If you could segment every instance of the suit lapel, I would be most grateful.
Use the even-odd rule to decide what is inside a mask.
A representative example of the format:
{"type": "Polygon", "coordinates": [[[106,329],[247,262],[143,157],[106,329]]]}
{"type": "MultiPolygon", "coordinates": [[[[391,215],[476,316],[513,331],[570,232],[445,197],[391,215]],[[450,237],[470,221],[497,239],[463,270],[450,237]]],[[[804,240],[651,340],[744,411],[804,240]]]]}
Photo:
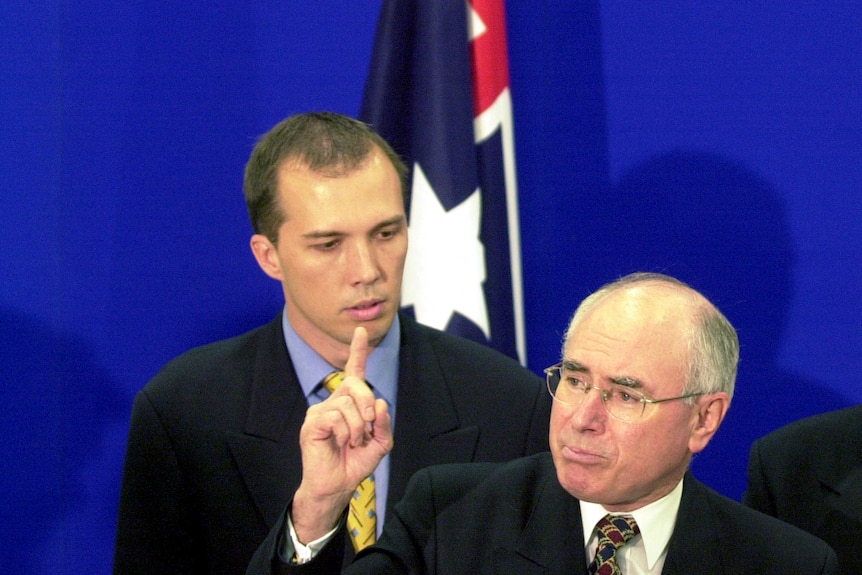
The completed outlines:
{"type": "Polygon", "coordinates": [[[253,377],[248,410],[243,434],[234,434],[228,438],[229,447],[243,481],[266,525],[272,527],[299,483],[301,476],[301,459],[298,441],[300,428],[307,408],[307,404],[296,377],[294,368],[286,350],[279,316],[260,331],[252,367],[253,377]]]}
{"type": "Polygon", "coordinates": [[[858,466],[841,478],[822,480],[821,484],[825,492],[822,508],[822,515],[812,532],[819,537],[829,542],[843,562],[852,557],[855,561],[852,565],[853,569],[848,569],[849,565],[842,566],[846,572],[857,572],[862,565],[862,559],[855,559],[859,556],[858,552],[859,534],[862,529],[862,466],[858,466]]]}
{"type": "MultiPolygon", "coordinates": [[[[414,321],[401,315],[401,346],[399,360],[399,375],[395,435],[395,447],[391,455],[390,482],[388,495],[390,503],[402,499],[407,482],[414,472],[432,463],[446,463],[472,460],[480,432],[476,427],[462,427],[449,391],[450,383],[441,369],[436,351],[414,321]],[[398,446],[411,446],[407,450],[398,446]]],[[[394,506],[388,505],[387,516],[394,506]]]]}
{"type": "MultiPolygon", "coordinates": [[[[837,412],[833,419],[828,422],[828,427],[814,428],[809,439],[813,444],[822,443],[826,446],[819,461],[813,465],[821,492],[812,496],[809,506],[813,516],[809,527],[812,533],[829,542],[842,559],[859,556],[858,550],[859,534],[862,529],[862,449],[862,405],[837,412]]],[[[859,572],[862,559],[853,564],[854,569],[843,568],[845,572],[859,572]]]]}
{"type": "Polygon", "coordinates": [[[499,550],[495,559],[496,573],[551,574],[566,574],[585,573],[587,565],[583,538],[583,530],[578,501],[564,490],[558,482],[552,461],[549,455],[543,461],[538,480],[533,484],[528,483],[528,489],[535,489],[535,495],[527,493],[526,497],[535,499],[533,508],[520,536],[515,542],[513,548],[499,550]]]}
{"type": "Polygon", "coordinates": [[[858,549],[862,526],[862,430],[862,404],[836,412],[826,424],[811,429],[807,439],[812,444],[824,444],[821,457],[813,465],[821,491],[813,495],[805,504],[812,521],[805,527],[815,535],[828,542],[840,559],[843,573],[862,573],[862,557],[858,549]]]}
{"type": "Polygon", "coordinates": [[[688,472],[684,478],[683,491],[675,527],[669,543],[667,556],[661,575],[688,575],[692,573],[713,572],[721,572],[722,558],[721,553],[722,549],[721,532],[715,528],[715,522],[710,510],[710,505],[704,498],[704,487],[688,472]]]}
{"type": "Polygon", "coordinates": [[[842,468],[837,476],[824,476],[821,480],[821,484],[826,493],[824,497],[828,511],[833,511],[851,517],[862,518],[862,462],[854,465],[848,463],[846,467],[842,468]]]}
{"type": "Polygon", "coordinates": [[[844,541],[848,534],[857,533],[850,536],[850,541],[858,540],[858,533],[862,528],[862,447],[862,404],[835,413],[835,417],[823,423],[827,424],[811,429],[808,440],[812,445],[821,444],[825,446],[818,461],[812,464],[821,492],[812,494],[810,508],[812,517],[809,527],[814,534],[831,542],[844,541]]]}

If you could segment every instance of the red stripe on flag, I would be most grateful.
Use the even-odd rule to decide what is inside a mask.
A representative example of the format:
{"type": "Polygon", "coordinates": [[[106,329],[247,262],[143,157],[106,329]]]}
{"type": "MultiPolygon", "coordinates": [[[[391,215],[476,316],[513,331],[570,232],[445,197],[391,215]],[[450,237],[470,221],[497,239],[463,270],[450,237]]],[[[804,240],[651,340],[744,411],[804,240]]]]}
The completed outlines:
{"type": "Polygon", "coordinates": [[[485,25],[486,30],[471,43],[472,61],[472,73],[474,93],[474,113],[477,117],[492,104],[509,84],[504,0],[469,0],[474,10],[485,25]]]}

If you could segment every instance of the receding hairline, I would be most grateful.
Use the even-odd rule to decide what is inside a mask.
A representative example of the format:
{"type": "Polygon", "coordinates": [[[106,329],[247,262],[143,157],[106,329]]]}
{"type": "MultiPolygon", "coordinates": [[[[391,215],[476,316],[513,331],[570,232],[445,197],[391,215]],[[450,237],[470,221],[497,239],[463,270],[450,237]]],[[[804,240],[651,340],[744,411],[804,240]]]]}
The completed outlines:
{"type": "Polygon", "coordinates": [[[669,302],[673,300],[685,302],[687,307],[692,313],[688,316],[693,319],[704,313],[717,312],[717,308],[702,294],[687,284],[672,277],[659,274],[633,274],[603,286],[584,299],[574,313],[567,330],[564,344],[568,342],[574,330],[583,322],[584,318],[611,301],[633,295],[637,295],[641,292],[643,301],[656,301],[656,296],[669,302]]]}
{"type": "MultiPolygon", "coordinates": [[[[302,154],[291,154],[278,162],[274,171],[274,180],[275,202],[282,216],[282,224],[291,219],[286,203],[292,194],[288,191],[292,185],[289,181],[292,176],[303,174],[335,180],[348,177],[366,168],[376,159],[384,169],[388,171],[395,184],[400,208],[399,216],[394,216],[388,220],[403,219],[406,223],[406,210],[403,183],[397,168],[382,148],[376,144],[372,143],[367,154],[357,162],[330,164],[316,168],[312,166],[304,159],[302,154]]],[[[388,187],[381,185],[377,190],[379,198],[388,187]]]]}
{"type": "Polygon", "coordinates": [[[364,168],[376,157],[390,167],[401,185],[400,177],[396,166],[392,160],[380,146],[374,142],[369,141],[368,149],[362,157],[350,162],[343,161],[335,163],[328,163],[324,165],[317,165],[309,160],[306,154],[300,152],[296,152],[286,155],[277,162],[275,171],[278,175],[281,171],[306,170],[312,173],[333,178],[338,178],[350,175],[364,168]]]}
{"type": "Polygon", "coordinates": [[[682,301],[684,306],[671,313],[673,320],[679,322],[688,352],[686,380],[684,384],[684,393],[704,394],[722,391],[733,397],[737,368],[739,360],[739,343],[736,331],[718,307],[703,294],[684,282],[663,274],[639,273],[630,275],[605,285],[588,296],[578,307],[570,322],[563,341],[562,358],[571,342],[574,333],[592,311],[608,301],[643,289],[643,301],[656,301],[656,296],[666,301],[665,306],[671,306],[673,300],[682,301]]]}

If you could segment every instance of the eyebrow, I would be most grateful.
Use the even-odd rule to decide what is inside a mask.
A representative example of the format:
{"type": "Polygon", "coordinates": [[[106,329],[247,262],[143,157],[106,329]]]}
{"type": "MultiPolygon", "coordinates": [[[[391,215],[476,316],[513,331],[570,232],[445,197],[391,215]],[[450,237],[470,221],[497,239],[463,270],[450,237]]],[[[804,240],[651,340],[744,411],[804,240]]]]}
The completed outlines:
{"type": "MultiPolygon", "coordinates": [[[[639,389],[643,388],[642,382],[636,378],[628,376],[620,376],[618,377],[611,377],[607,379],[614,385],[618,385],[632,389],[639,389]]],[[[562,366],[565,370],[570,371],[589,374],[590,370],[588,367],[574,360],[562,360],[562,366]]]]}
{"type": "Polygon", "coordinates": [[[633,389],[639,389],[643,387],[643,385],[638,379],[631,377],[625,376],[620,377],[609,378],[611,383],[633,389]]]}
{"type": "MultiPolygon", "coordinates": [[[[342,232],[333,230],[320,230],[303,234],[303,238],[314,240],[316,239],[335,238],[345,236],[346,234],[342,232]]],[[[403,215],[398,215],[377,224],[372,230],[372,234],[376,233],[385,228],[397,225],[403,225],[405,218],[403,215]]]]}
{"type": "Polygon", "coordinates": [[[339,237],[345,235],[341,232],[331,231],[316,231],[303,234],[303,238],[315,240],[315,239],[319,239],[339,237]]]}
{"type": "Polygon", "coordinates": [[[589,373],[590,371],[586,366],[574,360],[562,360],[562,367],[568,371],[572,371],[580,373],[589,373]]]}
{"type": "Polygon", "coordinates": [[[374,227],[372,231],[375,232],[379,231],[384,228],[391,227],[397,225],[403,225],[405,220],[405,215],[397,215],[385,220],[374,227]]]}

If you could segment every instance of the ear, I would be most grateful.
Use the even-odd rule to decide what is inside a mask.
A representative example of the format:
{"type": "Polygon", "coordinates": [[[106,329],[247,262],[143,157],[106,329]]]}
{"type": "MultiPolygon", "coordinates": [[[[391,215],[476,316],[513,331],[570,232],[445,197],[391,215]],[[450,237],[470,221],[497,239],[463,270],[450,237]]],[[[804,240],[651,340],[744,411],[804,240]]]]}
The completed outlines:
{"type": "Polygon", "coordinates": [[[251,237],[250,246],[257,262],[262,270],[271,278],[281,281],[283,280],[283,276],[276,246],[265,236],[261,234],[256,234],[251,237]]]}
{"type": "Polygon", "coordinates": [[[723,391],[702,396],[698,401],[692,422],[692,429],[689,441],[689,448],[692,453],[698,453],[704,449],[717,431],[728,410],[730,402],[728,394],[723,391]]]}

